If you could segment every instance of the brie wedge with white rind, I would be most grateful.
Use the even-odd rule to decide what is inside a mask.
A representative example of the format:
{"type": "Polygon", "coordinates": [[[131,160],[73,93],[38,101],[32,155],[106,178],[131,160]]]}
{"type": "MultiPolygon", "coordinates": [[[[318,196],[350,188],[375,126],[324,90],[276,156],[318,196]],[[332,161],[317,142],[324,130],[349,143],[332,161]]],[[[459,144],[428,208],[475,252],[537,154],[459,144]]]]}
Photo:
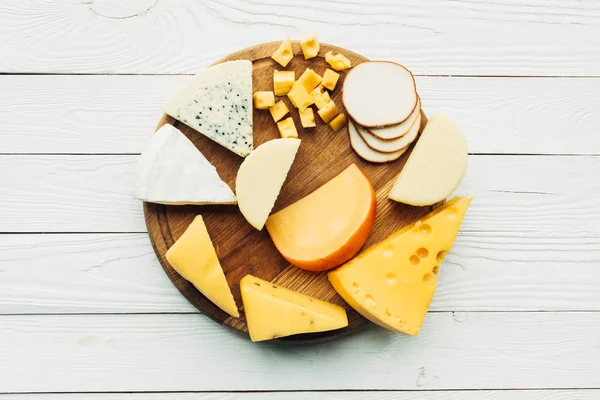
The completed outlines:
{"type": "Polygon", "coordinates": [[[367,145],[374,150],[385,153],[389,153],[397,151],[408,146],[417,138],[421,123],[421,117],[420,112],[417,118],[406,134],[396,139],[388,140],[384,140],[371,134],[371,133],[361,126],[356,126],[358,132],[367,145]]]}
{"type": "Polygon", "coordinates": [[[416,206],[432,205],[448,197],[458,186],[465,174],[467,165],[468,153],[467,144],[463,134],[456,124],[447,116],[440,114],[434,114],[429,120],[389,194],[390,199],[403,203],[416,206]]]}
{"type": "Polygon", "coordinates": [[[295,138],[283,138],[270,140],[257,147],[241,164],[236,179],[236,192],[240,211],[249,223],[258,230],[262,230],[279,194],[294,160],[301,141],[295,138]]]}
{"type": "Polygon", "coordinates": [[[368,61],[355,66],[347,75],[344,81],[342,95],[343,103],[347,112],[356,123],[368,128],[378,128],[400,124],[410,117],[417,105],[418,99],[414,78],[411,72],[402,65],[386,61],[368,61]]]}
{"type": "Polygon", "coordinates": [[[364,128],[368,131],[373,135],[383,140],[393,140],[401,137],[407,134],[417,119],[421,114],[421,104],[418,98],[417,105],[410,117],[400,124],[382,128],[364,128]]]}
{"type": "Polygon", "coordinates": [[[247,60],[237,60],[214,65],[198,73],[188,82],[186,86],[175,93],[168,101],[164,109],[167,114],[178,120],[235,153],[243,157],[247,156],[253,150],[252,87],[252,63],[247,60]]]}
{"type": "Polygon", "coordinates": [[[226,183],[221,180],[215,168],[183,133],[171,125],[167,123],[154,134],[138,162],[135,198],[152,203],[181,205],[179,204],[236,204],[236,199],[232,191],[226,183]]]}
{"type": "Polygon", "coordinates": [[[365,160],[375,163],[383,163],[396,160],[404,154],[408,147],[408,146],[394,152],[388,153],[379,152],[374,150],[365,143],[358,132],[355,123],[351,121],[349,124],[349,133],[351,146],[358,155],[365,160]]]}

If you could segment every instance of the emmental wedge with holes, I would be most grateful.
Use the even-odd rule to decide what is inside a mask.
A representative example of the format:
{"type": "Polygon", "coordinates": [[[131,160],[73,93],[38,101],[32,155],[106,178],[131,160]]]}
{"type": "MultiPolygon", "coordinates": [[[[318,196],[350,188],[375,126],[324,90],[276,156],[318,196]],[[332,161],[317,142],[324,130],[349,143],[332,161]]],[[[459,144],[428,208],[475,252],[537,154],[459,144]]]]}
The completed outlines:
{"type": "Polygon", "coordinates": [[[337,292],[357,311],[365,317],[384,328],[414,336],[418,334],[435,292],[441,264],[454,242],[471,199],[467,197],[455,197],[425,217],[403,228],[380,243],[371,247],[344,265],[328,274],[329,280],[337,292]]]}

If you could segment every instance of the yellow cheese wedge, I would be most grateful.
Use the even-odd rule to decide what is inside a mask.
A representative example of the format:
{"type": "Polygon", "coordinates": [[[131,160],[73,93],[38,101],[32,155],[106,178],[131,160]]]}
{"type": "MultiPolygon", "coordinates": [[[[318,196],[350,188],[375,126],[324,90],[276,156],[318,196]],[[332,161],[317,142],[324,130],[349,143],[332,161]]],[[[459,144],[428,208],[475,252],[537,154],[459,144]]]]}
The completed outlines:
{"type": "Polygon", "coordinates": [[[269,107],[269,110],[275,122],[277,122],[281,120],[289,111],[289,109],[286,105],[282,100],[281,100],[271,107],[269,107]]]}
{"type": "Polygon", "coordinates": [[[450,118],[439,113],[433,115],[429,120],[389,194],[390,199],[410,205],[421,206],[434,204],[446,198],[456,189],[462,180],[466,171],[468,155],[467,144],[463,134],[450,118]]]}
{"type": "Polygon", "coordinates": [[[323,86],[319,85],[313,90],[310,94],[313,99],[314,104],[316,105],[317,109],[320,109],[327,105],[331,100],[329,93],[325,90],[324,90],[323,86]]]}
{"type": "Polygon", "coordinates": [[[281,71],[275,70],[273,75],[274,91],[275,96],[282,96],[287,94],[290,90],[294,84],[295,80],[295,71],[281,71]]]}
{"type": "Polygon", "coordinates": [[[236,190],[239,209],[248,222],[258,230],[262,229],[272,209],[294,160],[300,144],[300,140],[292,138],[271,140],[259,146],[248,156],[244,160],[240,166],[236,179],[236,190]]]}
{"type": "Polygon", "coordinates": [[[340,74],[339,74],[334,71],[330,69],[328,69],[324,72],[321,84],[327,89],[331,90],[332,91],[334,90],[338,80],[339,80],[340,74]]]}
{"type": "Polygon", "coordinates": [[[202,217],[198,215],[181,236],[166,253],[166,258],[171,266],[185,279],[192,283],[200,292],[221,309],[234,317],[239,317],[238,308],[233,297],[218,259],[202,217]]]}
{"type": "Polygon", "coordinates": [[[315,33],[305,36],[301,39],[300,43],[305,59],[315,58],[318,54],[320,47],[319,41],[317,36],[315,33]]]}
{"type": "Polygon", "coordinates": [[[318,113],[319,115],[325,123],[328,123],[332,121],[339,113],[338,109],[336,105],[332,99],[330,102],[320,109],[319,109],[318,113]]]}
{"type": "Polygon", "coordinates": [[[320,332],[343,328],[348,325],[347,315],[342,307],[275,285],[270,282],[248,275],[240,281],[240,288],[247,322],[251,339],[254,342],[274,339],[297,334],[320,332]]]}
{"type": "Polygon", "coordinates": [[[347,117],[343,114],[338,114],[329,124],[329,125],[332,129],[334,132],[338,132],[342,127],[346,126],[347,122],[347,117]]]}
{"type": "Polygon", "coordinates": [[[339,71],[351,68],[351,61],[342,54],[333,55],[333,51],[330,51],[325,54],[325,60],[334,70],[339,71]]]}
{"type": "Polygon", "coordinates": [[[313,103],[313,98],[308,92],[300,81],[297,81],[293,86],[291,90],[289,91],[287,95],[293,105],[301,111],[303,111],[309,106],[313,103]]]}
{"type": "Polygon", "coordinates": [[[288,39],[282,43],[271,57],[274,60],[284,67],[291,61],[293,57],[293,53],[291,41],[288,39]]]}
{"type": "Polygon", "coordinates": [[[311,92],[319,85],[323,78],[313,70],[311,68],[307,68],[303,73],[298,79],[298,83],[303,85],[307,92],[311,92]]]}
{"type": "Polygon", "coordinates": [[[455,197],[425,217],[396,232],[380,243],[369,248],[344,265],[328,274],[329,279],[335,289],[354,309],[373,322],[385,328],[415,336],[418,334],[435,291],[440,268],[445,256],[452,246],[459,230],[463,218],[472,199],[467,197],[455,197]]]}
{"type": "Polygon", "coordinates": [[[273,91],[259,91],[254,93],[253,97],[254,99],[254,104],[256,109],[267,109],[275,105],[275,99],[273,91]]]}
{"type": "Polygon", "coordinates": [[[302,127],[307,128],[317,127],[316,126],[315,119],[313,109],[309,107],[304,110],[299,112],[302,127]]]}

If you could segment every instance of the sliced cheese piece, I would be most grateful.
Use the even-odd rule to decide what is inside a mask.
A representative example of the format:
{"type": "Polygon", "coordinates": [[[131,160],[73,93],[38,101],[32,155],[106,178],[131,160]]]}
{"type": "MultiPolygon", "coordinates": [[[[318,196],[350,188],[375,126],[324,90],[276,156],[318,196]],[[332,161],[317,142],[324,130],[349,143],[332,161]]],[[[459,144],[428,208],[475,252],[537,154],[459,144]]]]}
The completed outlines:
{"type": "Polygon", "coordinates": [[[277,126],[281,137],[284,138],[296,138],[298,137],[298,133],[292,117],[288,117],[287,119],[277,122],[277,126]]]}
{"type": "Polygon", "coordinates": [[[281,71],[275,70],[273,75],[274,91],[275,96],[282,96],[287,94],[293,86],[295,82],[295,71],[281,71]]]}
{"type": "Polygon", "coordinates": [[[325,54],[325,60],[334,70],[339,71],[351,68],[351,62],[348,58],[341,54],[334,55],[332,50],[325,54]]]}
{"type": "Polygon", "coordinates": [[[288,63],[292,60],[293,56],[293,51],[291,42],[288,38],[288,40],[283,41],[276,51],[271,57],[271,58],[284,67],[286,67],[288,63]]]}
{"type": "Polygon", "coordinates": [[[413,112],[410,117],[400,124],[382,128],[366,128],[371,134],[381,139],[386,140],[392,140],[397,139],[407,134],[414,125],[417,118],[421,117],[421,108],[420,99],[418,99],[417,104],[413,112]]]}
{"type": "Polygon", "coordinates": [[[313,99],[314,104],[316,105],[317,109],[320,109],[327,105],[328,103],[332,101],[329,94],[330,93],[325,90],[324,90],[323,86],[317,86],[310,94],[313,99]]]}
{"type": "Polygon", "coordinates": [[[324,72],[323,77],[321,82],[322,86],[329,90],[333,91],[339,79],[340,75],[336,72],[330,69],[328,69],[324,72]]]}
{"type": "Polygon", "coordinates": [[[418,334],[436,289],[438,275],[443,259],[452,246],[472,198],[456,197],[423,218],[393,234],[382,242],[369,248],[341,267],[329,273],[328,277],[334,288],[355,310],[373,322],[385,328],[411,335],[418,334]]]}
{"type": "Polygon", "coordinates": [[[407,133],[404,135],[396,139],[384,140],[370,133],[370,131],[360,126],[356,127],[359,134],[366,144],[372,149],[380,152],[389,153],[395,152],[407,147],[417,138],[421,124],[421,115],[419,114],[407,133]]]}
{"type": "Polygon", "coordinates": [[[215,65],[200,72],[188,82],[186,86],[174,93],[165,106],[164,111],[171,116],[235,153],[243,157],[247,156],[253,149],[252,88],[252,62],[245,60],[238,60],[215,65]]]}
{"type": "Polygon", "coordinates": [[[408,148],[408,146],[397,151],[388,153],[379,152],[374,150],[365,143],[358,132],[355,123],[350,122],[349,127],[349,133],[351,146],[358,155],[365,160],[376,163],[383,163],[396,160],[402,156],[408,148]]]}
{"type": "Polygon", "coordinates": [[[364,127],[376,128],[400,124],[410,117],[417,105],[418,98],[414,78],[411,72],[400,64],[384,61],[369,61],[358,65],[349,72],[344,80],[342,96],[344,106],[352,119],[364,127]]]}
{"type": "Polygon", "coordinates": [[[218,259],[202,217],[198,215],[181,236],[166,253],[166,259],[179,275],[191,283],[206,297],[221,309],[234,317],[239,317],[238,309],[218,259]]]}
{"type": "Polygon", "coordinates": [[[135,198],[151,203],[168,204],[236,204],[236,198],[227,184],[221,180],[215,168],[183,133],[171,125],[166,123],[151,138],[149,143],[138,161],[135,198]]]}
{"type": "Polygon", "coordinates": [[[300,144],[300,139],[288,138],[286,139],[274,139],[259,146],[243,161],[239,169],[236,180],[236,191],[239,209],[249,223],[258,230],[262,229],[273,207],[293,162],[300,144]]]}
{"type": "Polygon", "coordinates": [[[331,101],[317,111],[322,120],[326,123],[328,123],[332,121],[339,113],[339,111],[336,105],[332,99],[331,101]]]}
{"type": "Polygon", "coordinates": [[[334,119],[330,121],[329,125],[334,132],[337,132],[347,124],[347,117],[343,114],[338,114],[334,119]]]}
{"type": "Polygon", "coordinates": [[[308,93],[312,92],[320,83],[323,78],[310,68],[306,68],[304,72],[298,79],[298,83],[304,86],[304,87],[308,93]]]}
{"type": "Polygon", "coordinates": [[[253,97],[254,99],[254,104],[256,109],[267,109],[275,105],[275,97],[273,91],[259,91],[254,93],[253,97]]]}
{"type": "Polygon", "coordinates": [[[302,127],[307,128],[317,127],[316,126],[315,119],[313,109],[309,107],[304,110],[299,112],[302,127]]]}
{"type": "Polygon", "coordinates": [[[462,180],[466,171],[468,155],[467,143],[461,131],[449,117],[441,114],[434,114],[429,120],[405,165],[398,177],[389,195],[390,199],[407,204],[418,206],[422,206],[434,204],[446,198],[456,189],[462,180]]]}
{"type": "Polygon", "coordinates": [[[342,307],[314,298],[255,277],[247,274],[240,282],[240,288],[247,322],[251,340],[255,342],[275,339],[297,334],[328,331],[346,327],[348,323],[346,312],[342,307]]]}
{"type": "Polygon", "coordinates": [[[267,229],[276,247],[287,260],[294,265],[307,270],[320,271],[335,267],[350,259],[359,251],[371,231],[375,217],[376,207],[376,199],[374,190],[369,180],[356,165],[352,164],[337,176],[307,196],[269,217],[266,224],[267,229]]]}

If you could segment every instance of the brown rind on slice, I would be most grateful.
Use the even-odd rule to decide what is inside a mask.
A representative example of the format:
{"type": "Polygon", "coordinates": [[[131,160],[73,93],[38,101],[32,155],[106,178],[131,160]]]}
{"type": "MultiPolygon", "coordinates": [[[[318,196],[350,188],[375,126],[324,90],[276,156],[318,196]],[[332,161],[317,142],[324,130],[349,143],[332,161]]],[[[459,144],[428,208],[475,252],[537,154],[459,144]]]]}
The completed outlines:
{"type": "Polygon", "coordinates": [[[400,124],[407,120],[415,111],[419,103],[415,80],[411,71],[401,64],[389,61],[367,61],[352,68],[345,77],[342,89],[342,101],[351,119],[361,126],[368,128],[382,128],[400,124]],[[407,72],[412,80],[415,94],[415,104],[410,110],[400,115],[394,120],[388,122],[376,123],[366,123],[358,118],[352,111],[352,106],[348,108],[347,95],[347,89],[346,85],[351,81],[352,76],[357,73],[355,72],[370,63],[392,64],[402,68],[407,72]]]}
{"type": "Polygon", "coordinates": [[[421,111],[421,105],[420,98],[421,97],[417,96],[417,105],[415,109],[411,115],[403,122],[397,125],[390,126],[382,128],[374,128],[362,127],[367,131],[373,135],[383,140],[394,140],[399,138],[405,135],[409,132],[421,111]]]}
{"type": "Polygon", "coordinates": [[[385,153],[374,150],[365,143],[358,132],[357,127],[353,121],[350,121],[349,126],[349,134],[351,146],[356,153],[362,158],[367,161],[375,163],[381,163],[390,162],[398,159],[405,153],[408,148],[408,146],[392,153],[385,153]]]}
{"type": "Polygon", "coordinates": [[[408,146],[414,142],[417,138],[420,130],[422,117],[420,112],[413,124],[410,128],[408,133],[394,140],[383,140],[369,133],[369,131],[358,125],[355,125],[359,134],[365,143],[375,151],[386,153],[392,153],[408,146]]]}

